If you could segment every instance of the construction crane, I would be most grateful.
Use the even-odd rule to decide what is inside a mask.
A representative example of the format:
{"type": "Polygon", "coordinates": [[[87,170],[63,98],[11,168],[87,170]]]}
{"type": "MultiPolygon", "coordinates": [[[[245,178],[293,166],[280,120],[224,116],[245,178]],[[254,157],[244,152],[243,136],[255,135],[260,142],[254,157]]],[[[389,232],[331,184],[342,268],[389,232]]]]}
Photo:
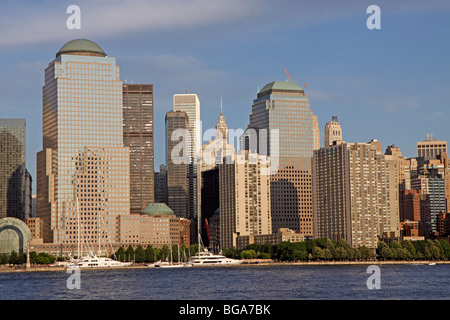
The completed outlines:
{"type": "Polygon", "coordinates": [[[283,66],[283,69],[287,75],[290,82],[293,82],[289,74],[285,68],[283,66]]]}

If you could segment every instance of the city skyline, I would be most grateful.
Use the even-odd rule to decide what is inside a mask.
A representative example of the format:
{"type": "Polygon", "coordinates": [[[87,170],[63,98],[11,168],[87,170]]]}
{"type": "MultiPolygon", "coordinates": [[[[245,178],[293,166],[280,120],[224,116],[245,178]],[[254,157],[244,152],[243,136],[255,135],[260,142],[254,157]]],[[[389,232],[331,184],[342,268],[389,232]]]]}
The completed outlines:
{"type": "Polygon", "coordinates": [[[220,112],[220,95],[223,100],[223,111],[230,129],[246,128],[253,98],[258,89],[275,80],[289,80],[282,67],[287,69],[294,81],[300,85],[306,84],[306,90],[313,110],[317,114],[321,134],[326,123],[334,114],[339,117],[346,141],[369,141],[374,138],[381,140],[384,146],[396,144],[406,157],[415,157],[416,142],[423,140],[428,133],[433,133],[436,139],[448,140],[445,124],[449,116],[445,109],[450,86],[445,76],[449,68],[442,64],[449,46],[447,41],[449,29],[444,18],[450,9],[449,5],[436,2],[424,4],[413,2],[403,5],[381,1],[377,3],[381,7],[382,30],[369,30],[366,26],[368,4],[346,1],[339,5],[326,1],[306,6],[299,2],[284,1],[279,4],[244,2],[234,3],[235,9],[220,5],[205,7],[203,1],[195,1],[176,6],[172,2],[148,4],[140,1],[128,2],[129,8],[123,12],[124,21],[129,22],[140,6],[149,18],[158,11],[163,16],[172,10],[176,16],[187,9],[212,14],[220,19],[206,18],[199,14],[165,25],[160,18],[148,23],[140,15],[128,26],[107,16],[124,8],[116,2],[107,10],[96,4],[80,1],[82,29],[68,30],[65,23],[68,16],[66,2],[50,7],[49,3],[38,5],[26,0],[3,9],[1,15],[17,16],[16,24],[8,19],[0,19],[0,25],[6,32],[0,37],[3,78],[1,84],[0,106],[3,118],[25,118],[27,122],[27,167],[33,178],[33,193],[35,193],[36,155],[42,145],[41,128],[41,92],[44,81],[41,70],[46,67],[56,48],[73,39],[86,38],[100,44],[107,52],[111,52],[121,67],[121,78],[129,83],[154,83],[155,155],[154,168],[165,162],[165,145],[157,142],[164,140],[164,116],[172,107],[172,94],[189,91],[197,94],[202,102],[202,114],[203,128],[213,128],[220,112]],[[42,32],[42,28],[50,28],[52,32],[42,32]],[[31,30],[25,29],[30,25],[36,27],[31,30]],[[49,17],[40,24],[41,17],[49,17]]]}

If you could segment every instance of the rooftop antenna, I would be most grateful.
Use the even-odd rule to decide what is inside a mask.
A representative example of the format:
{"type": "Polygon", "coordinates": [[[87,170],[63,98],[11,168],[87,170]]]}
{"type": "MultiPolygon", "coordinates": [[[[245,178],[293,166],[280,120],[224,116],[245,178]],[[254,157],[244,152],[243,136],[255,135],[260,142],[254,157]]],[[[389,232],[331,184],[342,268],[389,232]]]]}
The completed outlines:
{"type": "Polygon", "coordinates": [[[220,111],[221,109],[220,113],[222,114],[223,113],[222,110],[222,95],[220,95],[220,109],[221,107],[220,111]]]}

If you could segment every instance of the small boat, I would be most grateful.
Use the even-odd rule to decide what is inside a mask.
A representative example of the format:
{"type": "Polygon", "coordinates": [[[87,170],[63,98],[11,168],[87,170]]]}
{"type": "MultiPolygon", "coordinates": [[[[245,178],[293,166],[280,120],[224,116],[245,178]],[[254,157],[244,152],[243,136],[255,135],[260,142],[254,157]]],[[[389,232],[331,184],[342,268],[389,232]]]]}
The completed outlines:
{"type": "Polygon", "coordinates": [[[192,267],[192,264],[188,263],[163,263],[159,264],[155,264],[154,267],[157,268],[177,268],[192,267]]]}
{"type": "Polygon", "coordinates": [[[437,264],[433,262],[428,264],[429,266],[433,266],[437,264]]]}

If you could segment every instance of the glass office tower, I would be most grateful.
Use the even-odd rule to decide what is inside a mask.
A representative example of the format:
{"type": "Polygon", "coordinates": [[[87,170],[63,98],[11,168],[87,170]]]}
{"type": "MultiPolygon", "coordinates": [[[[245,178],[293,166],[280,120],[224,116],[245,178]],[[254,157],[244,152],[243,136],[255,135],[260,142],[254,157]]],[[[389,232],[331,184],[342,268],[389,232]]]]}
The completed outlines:
{"type": "Polygon", "coordinates": [[[123,129],[124,145],[130,148],[130,213],[139,213],[151,203],[155,202],[154,177],[154,147],[153,134],[154,130],[153,117],[153,84],[123,84],[123,129]]]}
{"type": "Polygon", "coordinates": [[[0,119],[0,218],[13,217],[24,220],[29,217],[30,213],[26,205],[31,199],[26,200],[26,196],[31,198],[31,194],[26,190],[27,180],[27,172],[25,166],[25,159],[26,155],[25,148],[25,134],[26,128],[24,119],[0,119]]]}
{"type": "Polygon", "coordinates": [[[43,150],[37,154],[37,216],[41,218],[44,226],[44,242],[73,243],[81,237],[93,243],[100,241],[100,228],[112,231],[109,240],[114,241],[115,219],[119,214],[129,214],[130,201],[129,190],[129,149],[123,147],[122,114],[122,82],[119,77],[119,70],[115,58],[107,56],[100,46],[89,40],[80,39],[67,42],[57,53],[55,58],[45,70],[45,84],[43,88],[43,150]]]}
{"type": "Polygon", "coordinates": [[[277,166],[277,170],[271,176],[271,200],[272,232],[276,233],[281,228],[289,228],[308,236],[312,236],[311,159],[315,145],[317,145],[317,122],[310,107],[308,98],[303,89],[293,82],[274,81],[266,85],[258,92],[257,97],[253,102],[249,125],[246,133],[253,130],[257,133],[258,139],[246,145],[248,149],[261,155],[270,155],[271,167],[277,166]]]}

